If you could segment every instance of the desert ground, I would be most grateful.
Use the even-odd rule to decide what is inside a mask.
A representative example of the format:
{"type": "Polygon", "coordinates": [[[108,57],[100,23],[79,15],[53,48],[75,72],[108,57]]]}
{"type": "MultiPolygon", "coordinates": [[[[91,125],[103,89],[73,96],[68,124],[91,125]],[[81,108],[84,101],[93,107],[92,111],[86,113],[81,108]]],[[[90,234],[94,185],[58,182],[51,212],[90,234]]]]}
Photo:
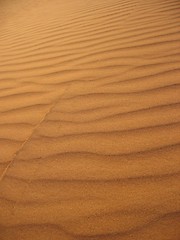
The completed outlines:
{"type": "Polygon", "coordinates": [[[180,29],[180,0],[40,0],[2,0],[0,4],[0,240],[180,240],[180,235],[180,29]]]}

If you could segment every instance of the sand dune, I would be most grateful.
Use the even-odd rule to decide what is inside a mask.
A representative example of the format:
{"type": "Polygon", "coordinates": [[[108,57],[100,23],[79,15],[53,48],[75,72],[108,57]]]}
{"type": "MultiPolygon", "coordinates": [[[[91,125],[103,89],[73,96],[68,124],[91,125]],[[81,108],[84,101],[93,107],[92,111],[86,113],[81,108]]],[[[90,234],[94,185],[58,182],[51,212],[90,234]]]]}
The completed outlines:
{"type": "Polygon", "coordinates": [[[0,165],[0,240],[42,240],[178,240],[180,236],[180,186],[179,182],[180,174],[180,2],[176,0],[104,0],[94,1],[70,0],[14,1],[6,0],[0,2],[0,165]]]}

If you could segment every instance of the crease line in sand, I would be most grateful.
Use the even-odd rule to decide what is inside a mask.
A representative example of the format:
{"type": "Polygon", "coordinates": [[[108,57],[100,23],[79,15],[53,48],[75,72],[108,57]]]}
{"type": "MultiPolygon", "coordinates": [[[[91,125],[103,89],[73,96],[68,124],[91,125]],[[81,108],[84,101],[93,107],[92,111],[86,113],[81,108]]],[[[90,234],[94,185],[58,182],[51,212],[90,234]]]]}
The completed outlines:
{"type": "Polygon", "coordinates": [[[32,137],[35,131],[42,123],[43,122],[44,122],[47,116],[52,110],[58,102],[63,95],[64,97],[64,95],[66,92],[71,86],[70,84],[69,86],[66,86],[68,87],[64,89],[63,93],[58,96],[58,98],[53,101],[55,102],[52,102],[51,106],[47,112],[45,114],[39,123],[36,124],[32,130],[31,134],[29,136],[21,145],[19,149],[15,152],[13,157],[12,158],[12,159],[7,166],[3,172],[0,178],[0,182],[2,181],[8,170],[14,161],[15,161],[18,154],[23,148],[28,141],[29,143],[29,141],[32,137]]]}

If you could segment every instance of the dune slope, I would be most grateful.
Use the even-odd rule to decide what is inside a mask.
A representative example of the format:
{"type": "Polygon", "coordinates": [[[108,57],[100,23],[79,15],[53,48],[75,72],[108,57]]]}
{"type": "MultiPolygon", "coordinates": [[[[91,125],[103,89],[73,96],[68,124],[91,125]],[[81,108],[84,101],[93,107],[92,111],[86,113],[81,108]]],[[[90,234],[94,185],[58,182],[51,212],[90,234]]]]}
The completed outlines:
{"type": "Polygon", "coordinates": [[[178,240],[180,236],[180,119],[180,2],[176,0],[103,0],[96,1],[82,0],[45,0],[39,1],[31,0],[9,1],[11,0],[0,1],[0,158],[0,240],[42,240],[139,240],[143,239],[154,240],[178,240]]]}

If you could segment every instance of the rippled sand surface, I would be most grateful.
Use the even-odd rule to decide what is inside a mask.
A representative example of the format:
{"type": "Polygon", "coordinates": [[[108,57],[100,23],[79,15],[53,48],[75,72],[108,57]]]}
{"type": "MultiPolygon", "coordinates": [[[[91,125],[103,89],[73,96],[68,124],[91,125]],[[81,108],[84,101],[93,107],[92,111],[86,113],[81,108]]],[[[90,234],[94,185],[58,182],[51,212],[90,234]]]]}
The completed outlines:
{"type": "Polygon", "coordinates": [[[180,92],[180,1],[176,0],[54,0],[21,0],[15,1],[5,0],[0,2],[0,240],[180,240],[180,234],[180,92]]]}

